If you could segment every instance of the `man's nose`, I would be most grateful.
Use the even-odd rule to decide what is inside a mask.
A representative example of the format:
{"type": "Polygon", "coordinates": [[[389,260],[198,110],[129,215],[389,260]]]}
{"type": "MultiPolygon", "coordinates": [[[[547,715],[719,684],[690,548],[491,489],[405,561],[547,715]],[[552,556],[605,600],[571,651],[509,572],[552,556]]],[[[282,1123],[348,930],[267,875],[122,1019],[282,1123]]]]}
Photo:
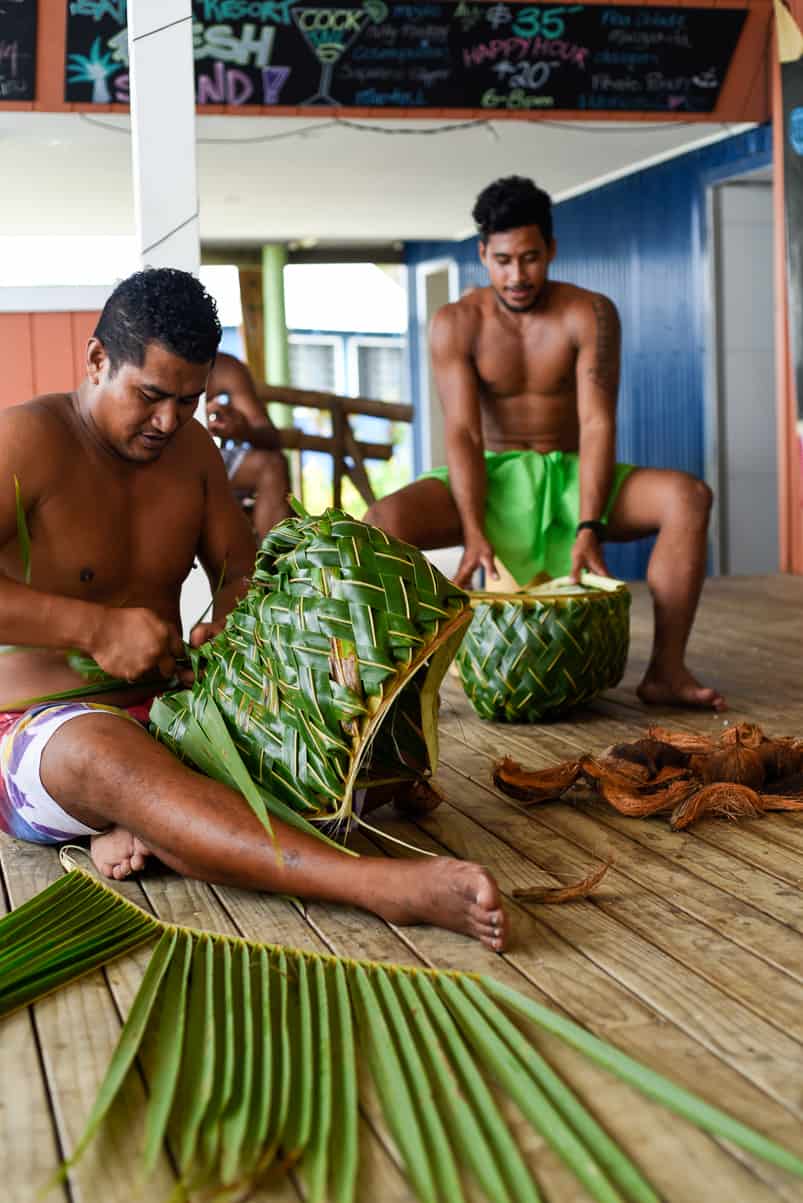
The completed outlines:
{"type": "Polygon", "coordinates": [[[177,405],[174,400],[164,400],[156,409],[152,415],[152,420],[155,427],[163,434],[169,434],[175,431],[178,425],[178,414],[177,405]]]}

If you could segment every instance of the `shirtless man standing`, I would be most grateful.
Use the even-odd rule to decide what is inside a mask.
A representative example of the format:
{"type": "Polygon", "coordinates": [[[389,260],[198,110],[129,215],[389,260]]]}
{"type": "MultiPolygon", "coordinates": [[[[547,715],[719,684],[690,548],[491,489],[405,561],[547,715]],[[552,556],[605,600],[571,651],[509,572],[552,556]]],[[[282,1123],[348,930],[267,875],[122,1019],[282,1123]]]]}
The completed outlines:
{"type": "Polygon", "coordinates": [[[289,473],[284,455],[280,448],[279,433],[258,398],[252,377],[246,365],[230,354],[219,352],[210,373],[207,389],[207,415],[211,432],[222,440],[221,450],[231,485],[238,497],[254,495],[253,524],[259,542],[275,524],[292,513],[287,500],[290,489],[289,473]],[[226,404],[220,399],[224,394],[228,399],[226,404]]]}
{"type": "Polygon", "coordinates": [[[135,683],[150,674],[170,680],[184,651],[179,632],[179,592],[197,554],[212,582],[222,578],[212,622],[195,627],[190,640],[197,646],[219,630],[251,573],[256,547],[210,435],[192,418],[217,350],[221,331],[213,302],[192,275],[167,269],[140,272],[117,286],[86,349],[86,378],[76,392],[44,396],[0,412],[0,642],[23,646],[0,657],[0,828],[15,837],[53,845],[84,834],[92,837],[92,860],[105,875],[118,878],[142,866],[149,850],[178,872],[202,880],[361,906],[397,923],[430,923],[473,935],[497,951],[505,945],[506,923],[496,883],[481,866],[447,858],[399,860],[365,856],[355,863],[339,851],[272,818],[284,859],[280,859],[241,794],[186,767],[136,721],[152,689],[22,709],[12,701],[72,689],[83,682],[65,661],[64,649],[79,649],[109,673],[135,683]],[[16,516],[16,476],[31,540],[31,584],[26,584],[16,516]]]}
{"type": "Polygon", "coordinates": [[[479,255],[490,276],[490,287],[475,289],[437,311],[430,330],[433,366],[445,417],[448,468],[436,469],[411,485],[375,503],[365,520],[425,550],[461,544],[465,547],[455,582],[466,586],[479,566],[496,579],[495,554],[522,587],[544,570],[551,577],[584,570],[608,576],[601,543],[658,534],[646,575],[654,603],[655,628],[652,658],[637,693],[646,703],[724,707],[722,695],[700,684],[685,667],[685,650],[705,575],[711,491],[702,481],[680,471],[635,468],[615,463],[616,413],[620,356],[620,325],[615,305],[603,295],[547,278],[555,251],[550,197],[530,180],[515,176],[495,181],[479,195],[473,213],[479,232],[479,255]]]}

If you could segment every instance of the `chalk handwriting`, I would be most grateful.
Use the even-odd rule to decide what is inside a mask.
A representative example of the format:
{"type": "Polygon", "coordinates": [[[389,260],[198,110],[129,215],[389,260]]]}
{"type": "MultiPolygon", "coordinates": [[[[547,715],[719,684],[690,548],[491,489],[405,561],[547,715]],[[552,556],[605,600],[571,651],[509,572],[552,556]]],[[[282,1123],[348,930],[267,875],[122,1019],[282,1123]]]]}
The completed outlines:
{"type": "Polygon", "coordinates": [[[590,49],[562,39],[550,40],[540,37],[530,39],[517,37],[511,37],[478,44],[463,50],[463,62],[467,68],[502,59],[514,62],[521,62],[527,59],[559,59],[581,69],[586,69],[590,49]]]}
{"type": "Polygon", "coordinates": [[[13,77],[17,77],[19,69],[19,47],[17,41],[9,42],[0,41],[0,76],[8,80],[13,77]]]}
{"type": "Polygon", "coordinates": [[[291,68],[287,66],[272,66],[263,68],[262,72],[263,102],[266,106],[279,103],[280,93],[291,73],[291,68]]]}
{"type": "Polygon", "coordinates": [[[525,37],[533,37],[539,34],[549,39],[562,37],[565,30],[565,16],[582,10],[584,5],[573,5],[548,8],[536,7],[527,7],[518,11],[516,22],[512,27],[515,34],[525,37]]]}
{"type": "Polygon", "coordinates": [[[290,25],[293,0],[203,0],[202,10],[199,14],[196,7],[196,16],[202,16],[203,21],[219,23],[249,19],[268,24],[290,25]]]}
{"type": "Polygon", "coordinates": [[[513,16],[508,6],[502,3],[498,3],[492,5],[486,12],[486,19],[489,25],[495,30],[512,22],[513,16]]]}
{"type": "Polygon", "coordinates": [[[522,89],[515,89],[507,94],[502,94],[493,89],[487,89],[483,94],[481,100],[481,107],[485,108],[506,109],[513,110],[517,109],[546,108],[555,106],[555,100],[553,96],[529,95],[522,89]]]}
{"type": "Polygon", "coordinates": [[[71,0],[69,8],[70,15],[87,16],[98,22],[107,17],[111,18],[121,25],[126,25],[126,0],[71,0]]]}

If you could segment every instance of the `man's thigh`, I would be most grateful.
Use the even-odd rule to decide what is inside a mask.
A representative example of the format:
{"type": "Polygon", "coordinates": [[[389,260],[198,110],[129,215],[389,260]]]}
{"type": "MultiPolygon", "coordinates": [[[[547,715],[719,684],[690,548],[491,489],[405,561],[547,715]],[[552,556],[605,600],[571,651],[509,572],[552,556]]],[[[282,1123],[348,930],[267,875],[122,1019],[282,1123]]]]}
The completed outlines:
{"type": "MultiPolygon", "coordinates": [[[[285,462],[281,451],[257,450],[248,451],[235,472],[230,478],[230,484],[235,491],[242,492],[251,492],[257,488],[262,474],[265,470],[274,467],[278,476],[283,469],[285,462]]],[[[286,477],[286,468],[283,473],[286,477]]]]}
{"type": "Polygon", "coordinates": [[[462,544],[463,538],[461,519],[453,497],[447,486],[435,478],[424,478],[373,503],[365,519],[397,538],[425,550],[429,550],[462,544]]]}
{"type": "Polygon", "coordinates": [[[625,479],[616,498],[608,522],[608,537],[614,541],[626,541],[655,534],[672,511],[689,491],[700,486],[700,482],[688,473],[669,469],[636,468],[625,479]]]}
{"type": "Polygon", "coordinates": [[[178,798],[199,779],[166,748],[152,737],[140,723],[133,721],[121,711],[98,711],[62,725],[53,734],[42,751],[39,776],[43,787],[71,816],[96,829],[118,822],[137,831],[142,812],[167,798],[178,798]]]}

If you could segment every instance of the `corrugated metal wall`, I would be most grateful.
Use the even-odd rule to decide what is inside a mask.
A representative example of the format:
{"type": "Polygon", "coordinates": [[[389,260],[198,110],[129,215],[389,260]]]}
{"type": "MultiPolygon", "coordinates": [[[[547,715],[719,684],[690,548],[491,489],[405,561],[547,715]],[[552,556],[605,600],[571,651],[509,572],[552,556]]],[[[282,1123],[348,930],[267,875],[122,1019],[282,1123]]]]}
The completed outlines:
{"type": "MultiPolygon", "coordinates": [[[[765,125],[626,177],[554,207],[558,249],[552,275],[607,294],[620,309],[623,331],[623,368],[619,402],[618,459],[646,466],[673,467],[704,476],[705,383],[707,366],[706,325],[708,317],[706,223],[706,188],[716,181],[768,164],[771,157],[771,127],[765,125]]],[[[452,257],[459,265],[460,289],[488,282],[477,259],[475,238],[456,243],[408,243],[406,260],[411,269],[430,259],[452,257]]],[[[630,580],[645,575],[649,541],[609,548],[610,570],[630,580]]],[[[410,278],[410,379],[417,388],[419,354],[415,280],[410,278]]],[[[616,136],[615,126],[600,126],[600,137],[616,136]]],[[[567,153],[571,151],[571,133],[567,133],[567,153]]],[[[475,198],[467,197],[467,211],[475,198]]]]}

